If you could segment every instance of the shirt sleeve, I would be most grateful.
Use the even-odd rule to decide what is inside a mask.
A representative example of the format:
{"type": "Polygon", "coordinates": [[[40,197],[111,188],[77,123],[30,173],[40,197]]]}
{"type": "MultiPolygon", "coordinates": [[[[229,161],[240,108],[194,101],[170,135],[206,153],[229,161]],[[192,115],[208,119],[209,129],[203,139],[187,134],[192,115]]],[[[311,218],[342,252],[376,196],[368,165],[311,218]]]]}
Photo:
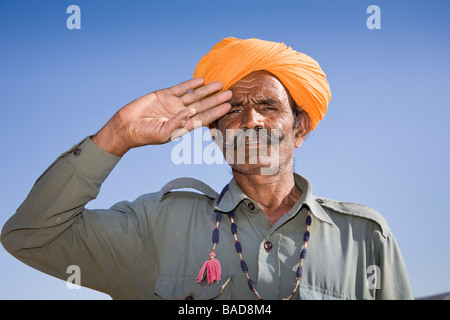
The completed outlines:
{"type": "Polygon", "coordinates": [[[379,272],[376,287],[376,299],[383,300],[414,300],[405,264],[400,250],[396,240],[391,231],[385,238],[380,235],[381,241],[381,246],[378,255],[379,272]]]}
{"type": "Polygon", "coordinates": [[[41,271],[64,280],[68,279],[70,275],[68,268],[74,265],[80,269],[80,285],[107,293],[112,292],[144,250],[146,234],[144,210],[136,208],[141,207],[143,199],[133,202],[120,202],[109,209],[101,210],[88,210],[84,206],[98,195],[101,185],[119,161],[120,158],[110,154],[97,146],[89,137],[61,155],[38,179],[26,199],[3,227],[1,241],[6,250],[23,262],[41,271]]]}

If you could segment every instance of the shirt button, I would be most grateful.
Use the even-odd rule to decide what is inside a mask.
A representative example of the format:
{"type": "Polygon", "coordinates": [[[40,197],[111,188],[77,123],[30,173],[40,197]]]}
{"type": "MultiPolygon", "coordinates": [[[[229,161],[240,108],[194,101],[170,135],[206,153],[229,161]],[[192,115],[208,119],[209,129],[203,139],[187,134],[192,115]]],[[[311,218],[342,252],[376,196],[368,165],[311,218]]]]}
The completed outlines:
{"type": "Polygon", "coordinates": [[[315,200],[319,203],[323,203],[323,200],[319,198],[318,198],[315,200]]]}
{"type": "Polygon", "coordinates": [[[252,211],[255,209],[255,205],[251,202],[249,202],[247,206],[248,206],[248,208],[252,211]]]}
{"type": "Polygon", "coordinates": [[[76,157],[77,156],[81,153],[81,149],[80,148],[75,148],[77,149],[74,149],[73,153],[76,157]]]}
{"type": "Polygon", "coordinates": [[[264,244],[264,246],[265,250],[270,251],[272,249],[273,245],[270,241],[266,241],[264,244]]]}

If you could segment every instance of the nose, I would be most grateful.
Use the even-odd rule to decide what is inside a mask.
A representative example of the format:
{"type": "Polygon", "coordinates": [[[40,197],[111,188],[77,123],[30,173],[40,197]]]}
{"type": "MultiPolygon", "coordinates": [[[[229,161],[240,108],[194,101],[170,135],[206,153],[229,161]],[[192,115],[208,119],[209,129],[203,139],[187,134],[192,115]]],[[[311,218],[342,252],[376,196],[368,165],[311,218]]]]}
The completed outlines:
{"type": "Polygon", "coordinates": [[[242,115],[241,122],[241,128],[246,129],[260,129],[264,128],[265,124],[264,123],[264,117],[258,112],[253,108],[249,107],[251,108],[246,108],[242,115]]]}

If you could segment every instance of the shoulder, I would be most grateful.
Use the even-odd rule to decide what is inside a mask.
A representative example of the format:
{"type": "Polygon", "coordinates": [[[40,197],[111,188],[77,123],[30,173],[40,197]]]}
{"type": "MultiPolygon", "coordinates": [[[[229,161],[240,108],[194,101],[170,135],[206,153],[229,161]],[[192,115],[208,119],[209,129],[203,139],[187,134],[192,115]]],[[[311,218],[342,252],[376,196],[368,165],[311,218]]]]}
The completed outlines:
{"type": "Polygon", "coordinates": [[[184,177],[185,178],[178,178],[171,181],[164,185],[161,189],[156,195],[156,201],[163,201],[166,197],[170,197],[174,190],[183,189],[192,189],[196,191],[191,191],[175,192],[175,198],[177,194],[183,197],[204,198],[215,200],[218,196],[217,192],[216,192],[209,186],[203,182],[197,179],[184,177]]]}
{"type": "Polygon", "coordinates": [[[138,213],[142,212],[142,214],[152,216],[174,212],[179,212],[192,211],[194,206],[195,208],[203,207],[213,207],[218,195],[213,189],[201,181],[191,178],[179,178],[169,182],[162,187],[159,191],[143,194],[133,201],[122,201],[115,204],[110,208],[122,211],[132,211],[138,213]]]}
{"type": "Polygon", "coordinates": [[[375,223],[379,226],[383,235],[386,236],[390,233],[390,229],[386,220],[378,211],[373,208],[366,205],[355,203],[339,201],[325,198],[319,196],[316,200],[323,208],[328,209],[328,212],[334,215],[335,214],[342,215],[350,217],[355,217],[360,218],[368,222],[375,223]]]}
{"type": "Polygon", "coordinates": [[[169,182],[165,185],[157,192],[153,194],[154,200],[154,208],[153,213],[158,212],[171,213],[192,212],[202,213],[204,211],[211,211],[218,196],[218,194],[210,187],[202,181],[192,178],[179,178],[169,182]]]}

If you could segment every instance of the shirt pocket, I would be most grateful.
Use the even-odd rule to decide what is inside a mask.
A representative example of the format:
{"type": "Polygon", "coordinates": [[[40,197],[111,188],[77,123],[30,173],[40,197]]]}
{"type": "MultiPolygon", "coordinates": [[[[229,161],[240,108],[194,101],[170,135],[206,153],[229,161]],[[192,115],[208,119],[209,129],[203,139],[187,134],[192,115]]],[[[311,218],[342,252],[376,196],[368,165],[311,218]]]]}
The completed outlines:
{"type": "Polygon", "coordinates": [[[159,276],[156,283],[155,290],[155,294],[162,299],[169,300],[182,300],[189,299],[200,300],[223,299],[230,299],[231,293],[231,288],[232,277],[223,277],[224,281],[219,282],[209,286],[197,284],[197,278],[193,277],[160,276],[159,276]]]}

